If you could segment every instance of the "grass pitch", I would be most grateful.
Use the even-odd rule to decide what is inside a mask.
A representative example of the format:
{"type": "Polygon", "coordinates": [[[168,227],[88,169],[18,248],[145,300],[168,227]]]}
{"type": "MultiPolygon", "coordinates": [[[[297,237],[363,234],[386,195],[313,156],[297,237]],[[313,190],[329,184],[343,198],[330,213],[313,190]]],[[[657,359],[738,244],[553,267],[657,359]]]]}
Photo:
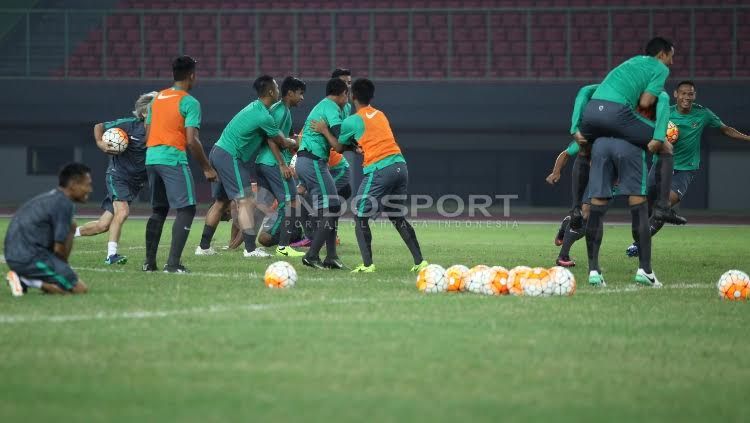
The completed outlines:
{"type": "MultiPolygon", "coordinates": [[[[268,261],[243,259],[239,250],[208,258],[192,256],[203,223],[197,219],[183,261],[194,272],[189,275],[145,274],[141,272],[145,220],[127,222],[120,250],[130,258],[128,265],[112,267],[103,264],[107,236],[77,239],[71,262],[92,290],[87,296],[61,298],[32,293],[22,298],[12,298],[6,289],[0,297],[0,421],[521,421],[744,421],[750,413],[748,394],[750,387],[750,304],[720,301],[715,290],[716,279],[730,267],[750,271],[750,227],[666,227],[655,240],[654,268],[665,289],[636,288],[631,281],[638,263],[623,256],[630,237],[629,226],[606,226],[601,262],[609,288],[598,290],[586,286],[585,242],[575,244],[577,293],[571,298],[486,297],[470,294],[422,295],[416,291],[409,253],[390,225],[373,224],[376,274],[352,275],[346,272],[308,270],[294,261],[300,279],[294,290],[267,290],[260,281],[268,261]]],[[[558,250],[552,243],[556,224],[475,223],[471,224],[414,224],[427,260],[443,265],[467,264],[551,266],[558,250]]],[[[342,222],[340,256],[351,267],[360,262],[351,223],[342,222]]],[[[166,261],[171,222],[167,222],[158,263],[166,261]]],[[[215,236],[220,247],[229,236],[225,223],[215,236]]],[[[0,221],[3,237],[8,220],[0,221]]]]}

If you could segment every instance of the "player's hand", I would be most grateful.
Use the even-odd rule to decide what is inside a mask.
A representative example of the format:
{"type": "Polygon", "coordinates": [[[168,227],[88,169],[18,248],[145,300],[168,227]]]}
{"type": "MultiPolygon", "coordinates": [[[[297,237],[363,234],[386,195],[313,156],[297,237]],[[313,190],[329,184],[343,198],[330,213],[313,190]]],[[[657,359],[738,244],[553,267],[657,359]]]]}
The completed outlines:
{"type": "Polygon", "coordinates": [[[580,145],[583,145],[588,143],[588,142],[584,136],[582,135],[580,131],[577,131],[577,132],[573,134],[573,137],[576,142],[580,145]]]}
{"type": "Polygon", "coordinates": [[[298,145],[296,140],[289,138],[285,138],[284,141],[284,148],[290,150],[294,150],[296,149],[298,145]]]}
{"type": "Polygon", "coordinates": [[[560,177],[560,173],[556,173],[554,172],[552,173],[546,177],[546,182],[551,185],[553,185],[559,181],[560,177]]]}
{"type": "Polygon", "coordinates": [[[650,153],[655,154],[661,151],[663,145],[668,143],[653,139],[647,144],[647,148],[650,153]]]}
{"type": "Polygon", "coordinates": [[[287,165],[283,164],[279,166],[281,167],[280,168],[281,172],[285,179],[288,179],[292,177],[293,175],[293,173],[291,169],[287,165]]]}
{"type": "Polygon", "coordinates": [[[663,153],[672,154],[674,149],[673,144],[667,141],[666,140],[663,144],[662,142],[661,152],[663,153]]]}
{"type": "Polygon", "coordinates": [[[319,133],[324,134],[329,131],[328,130],[328,126],[327,122],[324,117],[320,120],[316,121],[315,120],[311,121],[311,125],[310,126],[314,131],[319,133]]]}
{"type": "Polygon", "coordinates": [[[303,184],[299,184],[298,186],[297,184],[297,193],[300,195],[305,195],[307,191],[306,192],[306,188],[303,184]]]}
{"type": "Polygon", "coordinates": [[[209,170],[204,170],[203,173],[204,173],[204,177],[210,182],[214,182],[218,179],[217,172],[212,168],[207,169],[209,170]]]}
{"type": "Polygon", "coordinates": [[[362,150],[361,146],[357,145],[354,151],[359,154],[363,155],[364,153],[363,148],[362,150]]]}

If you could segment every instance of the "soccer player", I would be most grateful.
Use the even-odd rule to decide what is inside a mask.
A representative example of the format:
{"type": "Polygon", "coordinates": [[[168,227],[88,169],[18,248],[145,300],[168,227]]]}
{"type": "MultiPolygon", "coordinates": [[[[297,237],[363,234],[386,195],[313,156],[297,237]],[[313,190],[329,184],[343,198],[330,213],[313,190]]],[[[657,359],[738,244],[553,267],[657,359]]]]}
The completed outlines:
{"type": "MultiPolygon", "coordinates": [[[[284,148],[279,153],[279,147],[275,144],[270,142],[262,145],[255,161],[259,186],[270,192],[278,204],[276,212],[277,218],[273,220],[279,224],[273,228],[280,231],[276,255],[286,257],[301,257],[305,254],[289,247],[292,234],[298,223],[300,211],[296,198],[297,188],[293,175],[285,178],[281,166],[290,169],[290,163],[294,153],[289,148],[284,148]],[[281,162],[276,158],[281,157],[281,162]]],[[[303,101],[306,84],[299,79],[289,76],[282,81],[281,92],[282,99],[270,107],[269,112],[284,136],[293,136],[291,108],[296,107],[303,101]]]]}
{"type": "MultiPolygon", "coordinates": [[[[345,200],[350,199],[352,192],[350,183],[351,177],[350,164],[346,158],[340,153],[332,149],[330,153],[328,164],[330,173],[334,180],[338,195],[345,200]]],[[[352,114],[352,97],[351,92],[352,80],[351,71],[348,69],[337,68],[332,73],[331,78],[339,78],[345,82],[349,91],[349,98],[346,104],[342,107],[344,120],[352,114]]]]}
{"type": "Polygon", "coordinates": [[[157,271],[156,256],[164,224],[170,208],[175,208],[177,212],[172,228],[172,237],[169,256],[163,271],[171,273],[185,273],[189,271],[181,263],[182,254],[196,212],[194,183],[188,164],[186,151],[189,147],[192,156],[199,164],[207,180],[214,181],[217,177],[206,156],[199,138],[199,130],[201,119],[201,111],[199,101],[189,94],[196,82],[196,61],[188,56],[179,56],[172,62],[174,85],[170,88],[160,91],[150,106],[146,121],[147,139],[146,166],[151,194],[152,214],[147,223],[146,230],[146,259],[143,265],[143,271],[157,271]]]}
{"type": "Polygon", "coordinates": [[[360,186],[356,197],[356,235],[363,262],[351,272],[370,273],[376,271],[372,256],[372,237],[369,225],[369,217],[374,216],[381,209],[385,212],[411,252],[414,262],[411,271],[417,272],[429,264],[424,259],[414,229],[405,218],[408,177],[408,172],[405,160],[396,141],[387,118],[383,112],[371,106],[371,101],[374,96],[375,88],[371,80],[362,78],[354,82],[352,90],[356,113],[342,122],[340,135],[336,137],[323,119],[312,126],[317,131],[321,131],[333,148],[340,152],[347,150],[359,150],[364,154],[363,171],[365,177],[360,186]]]}
{"type": "Polygon", "coordinates": [[[346,83],[338,78],[331,78],[326,85],[326,96],[312,110],[306,120],[303,130],[303,135],[297,155],[296,171],[301,183],[305,186],[312,200],[312,207],[317,215],[317,223],[313,239],[309,249],[302,260],[303,265],[319,269],[343,269],[344,265],[338,257],[336,250],[336,240],[338,219],[341,208],[341,200],[337,194],[336,187],[327,165],[331,147],[324,136],[312,130],[313,122],[323,119],[331,126],[330,130],[335,136],[339,135],[343,118],[342,108],[348,101],[348,89],[346,83]],[[321,262],[319,254],[324,243],[326,247],[326,259],[321,262]]]}
{"type": "MultiPolygon", "coordinates": [[[[646,55],[637,56],[627,60],[612,70],[598,86],[584,110],[580,130],[583,138],[592,142],[601,137],[613,137],[625,140],[651,152],[659,154],[659,174],[660,178],[658,199],[654,211],[654,218],[676,224],[685,224],[686,220],[669,207],[669,195],[673,166],[672,145],[665,142],[665,138],[669,115],[669,96],[663,93],[665,81],[669,74],[669,66],[673,63],[674,48],[671,42],[661,37],[657,37],[647,42],[646,55]],[[636,112],[636,108],[648,109],[654,106],[656,103],[656,123],[652,122],[636,112]]],[[[592,213],[599,213],[592,208],[592,213]]]]}
{"type": "Polygon", "coordinates": [[[144,122],[149,105],[157,95],[157,91],[140,95],[136,101],[132,117],[109,122],[99,123],[94,126],[94,138],[98,147],[105,153],[111,154],[105,177],[107,191],[107,195],[101,206],[104,211],[98,220],[87,223],[76,229],[76,236],[92,236],[109,231],[105,264],[127,264],[127,257],[118,253],[118,243],[120,239],[122,227],[129,214],[129,205],[136,197],[148,179],[145,166],[146,140],[146,133],[144,122]],[[112,147],[102,140],[103,133],[112,128],[120,128],[128,134],[129,141],[126,150],[119,154],[112,147]]]}
{"type": "MultiPolygon", "coordinates": [[[[674,174],[672,180],[670,195],[670,206],[673,207],[680,203],[686,194],[700,167],[700,156],[701,138],[705,127],[719,128],[722,134],[730,138],[742,141],[750,141],[750,136],[744,134],[732,127],[728,126],[708,108],[696,103],[696,91],[695,84],[691,81],[682,81],[677,86],[673,93],[676,103],[670,107],[670,121],[676,125],[679,131],[678,141],[674,146],[674,174]]],[[[656,163],[651,167],[648,177],[649,191],[656,190],[656,163]]],[[[652,218],[650,222],[650,232],[652,237],[663,227],[664,223],[652,218]]],[[[627,255],[633,257],[639,254],[638,242],[634,242],[626,251],[627,255]]]]}
{"type": "Polygon", "coordinates": [[[10,269],[6,277],[12,296],[21,296],[30,288],[36,288],[50,294],[79,294],[86,293],[88,289],[86,285],[70,267],[68,260],[71,253],[76,226],[73,220],[75,209],[74,202],[85,203],[92,190],[92,180],[89,167],[79,163],[71,163],[62,168],[58,175],[59,183],[57,188],[37,196],[26,202],[17,210],[8,227],[4,242],[4,251],[6,263],[10,269]]]}
{"type": "Polygon", "coordinates": [[[279,100],[279,88],[275,80],[270,75],[262,75],[254,81],[253,86],[259,98],[246,106],[234,116],[224,129],[219,139],[210,152],[210,162],[218,174],[218,181],[212,185],[212,191],[215,201],[206,216],[200,244],[196,250],[196,255],[211,255],[216,253],[211,247],[211,241],[223,211],[227,209],[231,200],[237,203],[237,220],[242,231],[245,246],[243,257],[271,257],[268,253],[256,247],[255,214],[256,205],[253,192],[249,184],[251,169],[246,165],[264,143],[278,147],[273,151],[279,163],[280,178],[288,179],[292,178],[292,172],[282,158],[279,148],[295,148],[296,142],[286,138],[280,131],[269,111],[270,107],[279,100]]]}

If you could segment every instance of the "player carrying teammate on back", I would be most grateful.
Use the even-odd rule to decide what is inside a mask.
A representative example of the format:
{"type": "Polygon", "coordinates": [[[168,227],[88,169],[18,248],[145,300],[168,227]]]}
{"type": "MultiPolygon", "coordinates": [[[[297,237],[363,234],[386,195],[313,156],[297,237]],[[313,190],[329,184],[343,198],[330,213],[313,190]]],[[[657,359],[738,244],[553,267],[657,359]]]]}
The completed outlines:
{"type": "Polygon", "coordinates": [[[358,149],[364,154],[363,167],[364,178],[355,197],[356,226],[355,231],[363,262],[353,272],[371,273],[375,271],[372,256],[372,237],[369,225],[369,218],[382,210],[390,220],[411,252],[414,262],[411,271],[417,272],[429,264],[424,259],[414,230],[405,217],[408,180],[408,172],[405,160],[396,141],[387,118],[384,113],[370,105],[375,89],[373,82],[363,78],[353,82],[352,91],[356,113],[344,120],[338,138],[331,133],[325,120],[314,122],[313,129],[322,133],[337,152],[358,149]]]}

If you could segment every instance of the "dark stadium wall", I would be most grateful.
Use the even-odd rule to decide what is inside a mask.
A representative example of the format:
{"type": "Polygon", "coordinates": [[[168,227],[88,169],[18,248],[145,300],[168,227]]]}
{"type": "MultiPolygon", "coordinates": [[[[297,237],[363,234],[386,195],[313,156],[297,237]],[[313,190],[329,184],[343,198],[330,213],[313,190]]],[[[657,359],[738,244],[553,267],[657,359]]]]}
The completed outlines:
{"type": "MultiPolygon", "coordinates": [[[[537,206],[566,206],[569,201],[569,181],[565,173],[558,187],[550,187],[544,181],[556,156],[569,142],[570,108],[580,82],[553,83],[539,82],[493,83],[419,82],[384,82],[378,84],[374,105],[387,113],[409,163],[411,192],[434,195],[449,193],[465,196],[471,194],[517,194],[520,199],[514,204],[537,206]]],[[[93,166],[96,182],[94,199],[104,195],[103,174],[107,160],[94,146],[91,129],[95,123],[129,115],[135,98],[141,93],[170,86],[169,81],[6,81],[0,103],[0,152],[12,151],[18,156],[18,146],[70,146],[70,158],[77,157],[93,166]]],[[[750,148],[725,140],[716,130],[707,130],[704,139],[703,169],[685,201],[684,207],[750,208],[747,199],[732,199],[733,183],[740,191],[749,182],[728,178],[725,171],[710,169],[714,161],[708,158],[716,152],[719,165],[739,158],[750,159],[750,148]]],[[[227,121],[253,97],[250,81],[226,82],[200,82],[193,93],[201,102],[203,114],[201,137],[206,149],[213,145],[227,121]]],[[[738,83],[707,82],[698,84],[699,103],[708,106],[727,123],[747,133],[750,127],[744,126],[749,111],[750,85],[738,83]]],[[[310,82],[303,105],[293,112],[295,129],[300,127],[308,111],[324,96],[324,83],[310,82]]],[[[19,184],[29,184],[29,192],[38,186],[39,177],[17,178],[22,166],[16,163],[0,170],[4,180],[17,180],[19,184]]],[[[2,190],[0,202],[18,201],[24,195],[2,190]]],[[[208,201],[208,185],[200,181],[198,188],[200,199],[208,201]]],[[[355,183],[362,177],[355,173],[355,183]]],[[[196,172],[196,182],[202,179],[196,172]]]]}

